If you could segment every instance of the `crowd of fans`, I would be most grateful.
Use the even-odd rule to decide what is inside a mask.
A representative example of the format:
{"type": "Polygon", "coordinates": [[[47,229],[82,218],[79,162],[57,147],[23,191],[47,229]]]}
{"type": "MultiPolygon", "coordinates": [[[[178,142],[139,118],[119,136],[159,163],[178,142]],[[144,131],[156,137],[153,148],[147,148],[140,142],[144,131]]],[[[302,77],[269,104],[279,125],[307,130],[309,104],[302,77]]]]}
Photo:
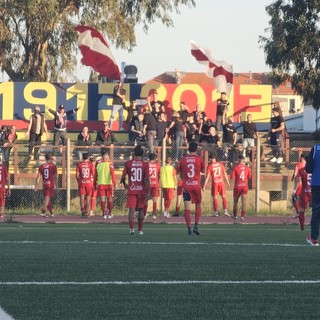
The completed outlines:
{"type": "MultiPolygon", "coordinates": [[[[238,129],[242,126],[243,135],[241,152],[244,157],[252,160],[251,150],[255,145],[255,141],[258,137],[257,127],[249,113],[245,122],[239,119],[240,126],[236,128],[233,123],[233,119],[228,112],[229,103],[225,93],[221,92],[221,97],[217,100],[216,119],[210,119],[205,112],[200,104],[192,107],[182,100],[177,109],[174,105],[172,110],[166,108],[163,102],[158,99],[158,94],[155,89],[144,105],[139,105],[135,99],[131,101],[128,107],[125,102],[125,91],[120,84],[115,86],[114,91],[113,109],[109,121],[103,121],[103,128],[97,132],[95,139],[90,135],[88,126],[84,126],[74,143],[75,147],[75,154],[78,160],[82,160],[82,155],[90,146],[105,147],[112,147],[116,142],[115,135],[112,129],[116,115],[121,111],[121,117],[118,131],[128,134],[128,140],[126,140],[129,145],[144,145],[149,153],[154,153],[156,148],[164,143],[172,148],[172,162],[179,161],[184,154],[191,142],[196,142],[201,150],[207,150],[210,154],[215,153],[220,161],[226,161],[231,169],[237,161],[240,151],[238,147],[239,138],[238,129]],[[123,118],[123,110],[126,110],[126,119],[123,118]]],[[[29,120],[29,125],[26,133],[29,137],[29,149],[27,163],[33,156],[34,160],[38,160],[42,134],[46,133],[49,139],[49,134],[44,115],[40,111],[40,106],[35,106],[34,111],[29,120]]],[[[65,145],[67,130],[67,115],[76,113],[79,108],[66,111],[63,105],[59,105],[58,111],[46,108],[49,113],[53,114],[54,120],[53,154],[56,155],[61,145],[65,145]]],[[[272,114],[270,132],[270,142],[273,152],[273,158],[269,161],[279,163],[283,161],[281,150],[281,134],[285,127],[283,117],[278,113],[281,108],[272,108],[272,114]]],[[[5,128],[0,136],[0,145],[2,149],[4,162],[8,167],[11,148],[17,139],[14,125],[5,128]]]]}

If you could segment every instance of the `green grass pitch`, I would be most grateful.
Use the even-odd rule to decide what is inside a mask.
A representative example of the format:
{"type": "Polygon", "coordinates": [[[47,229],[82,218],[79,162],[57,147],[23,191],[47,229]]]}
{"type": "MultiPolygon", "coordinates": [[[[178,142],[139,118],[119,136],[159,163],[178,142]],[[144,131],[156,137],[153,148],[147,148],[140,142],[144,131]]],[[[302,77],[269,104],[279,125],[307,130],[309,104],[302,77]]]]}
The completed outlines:
{"type": "Polygon", "coordinates": [[[143,236],[131,236],[127,225],[111,225],[97,224],[75,225],[43,224],[39,225],[25,224],[0,224],[0,307],[14,319],[61,319],[140,319],[302,319],[319,318],[320,312],[317,302],[320,286],[320,248],[308,246],[305,240],[306,232],[301,232],[297,225],[200,225],[201,236],[188,236],[184,225],[145,225],[143,236]]]}

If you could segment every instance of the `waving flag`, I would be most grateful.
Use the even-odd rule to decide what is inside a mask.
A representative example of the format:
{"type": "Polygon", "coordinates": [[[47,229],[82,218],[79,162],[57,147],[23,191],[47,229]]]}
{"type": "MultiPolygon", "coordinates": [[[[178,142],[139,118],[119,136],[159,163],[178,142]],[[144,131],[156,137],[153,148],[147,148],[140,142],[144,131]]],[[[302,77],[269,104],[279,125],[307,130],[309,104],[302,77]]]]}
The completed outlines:
{"type": "Polygon", "coordinates": [[[114,80],[120,80],[121,76],[119,69],[115,60],[112,54],[109,46],[107,42],[99,32],[93,28],[86,26],[78,25],[76,29],[78,33],[78,45],[83,56],[81,61],[84,65],[92,67],[95,71],[108,78],[114,80]]]}
{"type": "Polygon", "coordinates": [[[208,68],[206,73],[208,77],[213,78],[216,89],[220,92],[226,92],[227,96],[229,96],[232,88],[233,80],[233,66],[224,61],[218,61],[213,58],[212,52],[208,49],[204,47],[199,46],[192,41],[191,42],[191,53],[196,59],[199,63],[204,65],[208,68]]]}

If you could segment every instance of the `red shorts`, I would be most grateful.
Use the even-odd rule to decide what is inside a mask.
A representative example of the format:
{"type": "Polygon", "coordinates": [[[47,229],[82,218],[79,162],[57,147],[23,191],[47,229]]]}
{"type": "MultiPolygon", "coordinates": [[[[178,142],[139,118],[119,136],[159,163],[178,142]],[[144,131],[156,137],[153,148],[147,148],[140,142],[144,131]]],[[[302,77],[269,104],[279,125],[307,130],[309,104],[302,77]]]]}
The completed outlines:
{"type": "Polygon", "coordinates": [[[80,195],[86,195],[91,196],[93,187],[90,183],[90,185],[83,185],[78,188],[79,194],[80,195]]]}
{"type": "Polygon", "coordinates": [[[127,198],[126,205],[127,208],[142,209],[144,208],[146,196],[145,194],[127,194],[127,198]]]}
{"type": "Polygon", "coordinates": [[[0,190],[0,207],[5,207],[5,190],[0,190]]]}
{"type": "Polygon", "coordinates": [[[244,196],[247,195],[248,191],[248,188],[246,187],[242,188],[235,188],[233,191],[233,195],[234,199],[238,199],[240,196],[244,196]]]}
{"type": "Polygon", "coordinates": [[[54,195],[54,189],[52,188],[43,187],[43,195],[46,196],[53,197],[54,195]]]}
{"type": "Polygon", "coordinates": [[[299,184],[296,190],[296,195],[299,196],[300,196],[300,195],[302,191],[302,183],[299,183],[299,184]]]}
{"type": "Polygon", "coordinates": [[[150,191],[149,196],[151,198],[155,197],[159,197],[159,187],[150,187],[150,191]]]}
{"type": "Polygon", "coordinates": [[[201,189],[191,190],[183,189],[183,197],[184,201],[191,201],[191,203],[196,204],[200,204],[202,199],[202,196],[201,189]]]}
{"type": "Polygon", "coordinates": [[[183,191],[183,189],[181,185],[177,187],[177,196],[178,196],[182,195],[183,191]]]}
{"type": "Polygon", "coordinates": [[[214,184],[212,187],[211,191],[211,195],[213,196],[222,195],[220,196],[225,196],[226,194],[226,192],[224,184],[214,184]]]}
{"type": "Polygon", "coordinates": [[[174,189],[172,188],[162,188],[163,194],[163,198],[167,200],[171,200],[174,199],[174,189]]]}
{"type": "Polygon", "coordinates": [[[311,192],[309,192],[301,191],[300,197],[299,206],[304,209],[307,209],[308,205],[308,203],[311,208],[312,196],[311,192]]]}
{"type": "Polygon", "coordinates": [[[98,185],[98,195],[101,196],[112,197],[113,195],[113,186],[111,185],[98,185]]]}

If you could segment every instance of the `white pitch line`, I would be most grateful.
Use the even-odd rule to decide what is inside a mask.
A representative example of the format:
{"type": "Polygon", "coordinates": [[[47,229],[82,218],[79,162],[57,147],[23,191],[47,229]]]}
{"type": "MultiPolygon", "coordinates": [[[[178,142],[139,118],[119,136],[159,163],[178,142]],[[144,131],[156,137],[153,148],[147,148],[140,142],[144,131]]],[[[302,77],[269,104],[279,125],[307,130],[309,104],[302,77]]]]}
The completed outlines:
{"type": "MultiPolygon", "coordinates": [[[[105,225],[105,227],[98,227],[92,228],[85,226],[81,228],[79,227],[70,227],[66,228],[66,227],[53,226],[52,228],[44,226],[40,223],[39,227],[31,227],[26,225],[22,226],[14,227],[6,227],[1,230],[5,230],[4,231],[8,230],[12,231],[21,230],[53,230],[51,231],[58,230],[81,230],[85,231],[106,230],[129,230],[128,227],[110,227],[110,225],[105,225]]],[[[220,225],[212,225],[212,228],[208,228],[207,225],[201,225],[201,231],[212,231],[216,232],[221,231],[262,231],[260,230],[267,231],[293,231],[298,233],[301,229],[297,229],[295,225],[292,225],[292,228],[246,228],[245,226],[241,226],[239,229],[231,228],[214,228],[220,225]]],[[[181,231],[181,230],[185,231],[186,227],[185,226],[177,227],[173,227],[167,224],[168,228],[158,228],[153,226],[150,228],[148,228],[148,233],[153,231],[153,230],[157,231],[161,230],[162,231],[166,230],[167,231],[181,231]]],[[[1,223],[0,226],[1,229],[1,223]]]]}
{"type": "Polygon", "coordinates": [[[39,286],[57,286],[70,285],[74,286],[101,285],[114,285],[119,286],[142,285],[192,285],[196,284],[203,285],[252,285],[275,284],[315,284],[319,284],[320,280],[256,280],[244,281],[205,280],[189,280],[155,281],[151,280],[149,281],[98,281],[86,282],[54,281],[50,282],[46,281],[40,282],[36,281],[32,281],[20,282],[21,281],[13,282],[8,281],[6,282],[0,282],[0,286],[32,286],[30,285],[39,286]]]}
{"type": "Polygon", "coordinates": [[[310,245],[304,244],[299,244],[277,243],[238,243],[216,242],[156,242],[131,241],[92,241],[88,240],[76,241],[39,241],[23,240],[21,241],[0,241],[0,244],[99,244],[108,245],[112,244],[117,245],[133,245],[160,246],[164,245],[167,246],[171,245],[176,246],[211,246],[209,245],[216,246],[262,246],[269,247],[267,246],[276,247],[310,247],[310,245]]]}
{"type": "Polygon", "coordinates": [[[14,320],[14,318],[12,317],[1,308],[1,305],[0,307],[0,319],[3,320],[14,320]]]}

